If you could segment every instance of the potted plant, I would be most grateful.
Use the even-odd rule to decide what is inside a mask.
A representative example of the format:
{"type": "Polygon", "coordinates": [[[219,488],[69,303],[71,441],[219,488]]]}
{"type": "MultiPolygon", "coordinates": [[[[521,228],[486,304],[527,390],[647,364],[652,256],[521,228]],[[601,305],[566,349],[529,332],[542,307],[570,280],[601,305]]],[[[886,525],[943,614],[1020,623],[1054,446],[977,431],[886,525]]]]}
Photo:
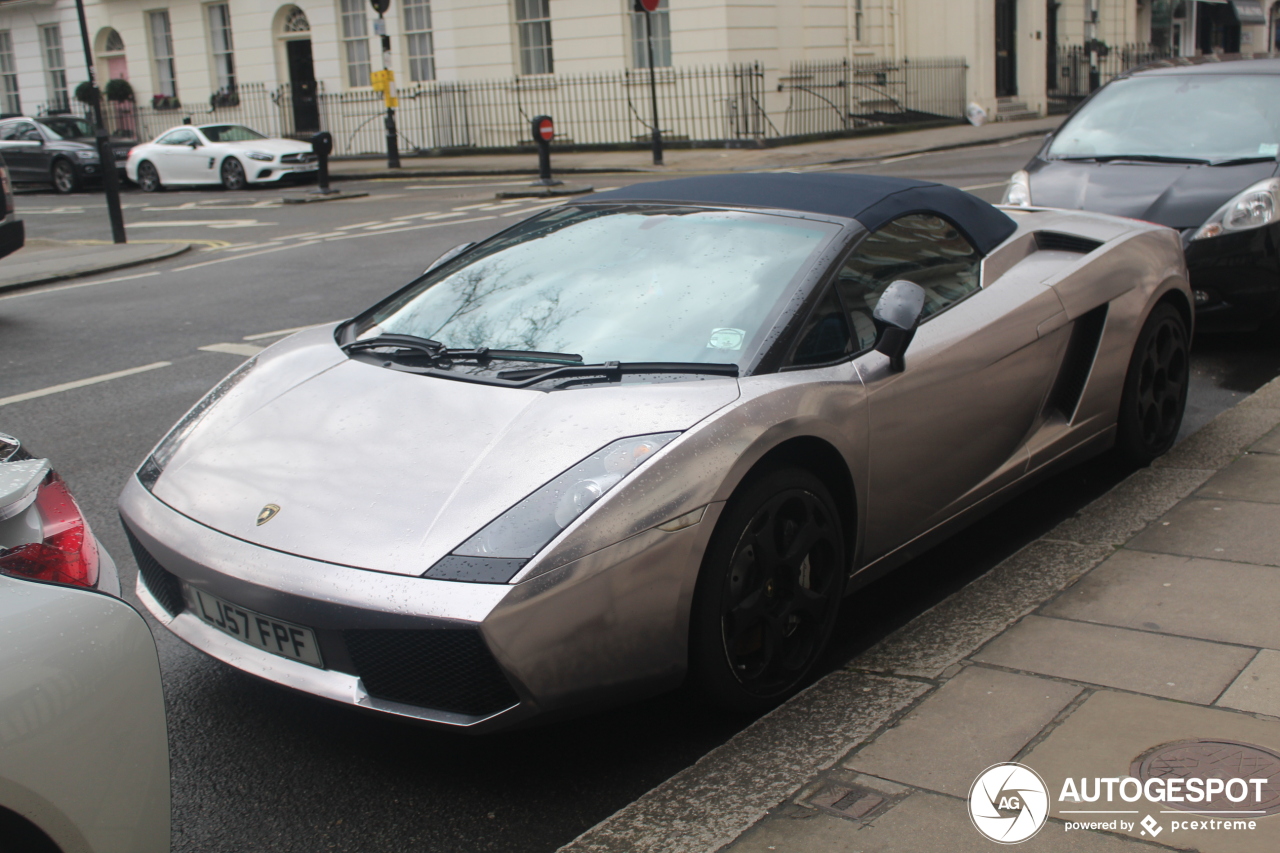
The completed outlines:
{"type": "Polygon", "coordinates": [[[153,109],[158,110],[173,110],[180,109],[181,105],[179,100],[176,96],[161,94],[154,94],[151,103],[153,109]]]}
{"type": "Polygon", "coordinates": [[[74,92],[75,98],[82,103],[92,106],[97,102],[98,92],[96,88],[88,81],[82,81],[76,88],[74,92]]]}
{"type": "Polygon", "coordinates": [[[103,93],[108,101],[117,102],[128,102],[134,100],[134,92],[130,84],[127,80],[120,78],[116,78],[108,81],[104,88],[103,93]]]}
{"type": "Polygon", "coordinates": [[[238,91],[233,87],[228,87],[214,92],[210,97],[210,103],[211,109],[216,109],[222,107],[234,107],[239,106],[240,102],[238,95],[238,91]]]}

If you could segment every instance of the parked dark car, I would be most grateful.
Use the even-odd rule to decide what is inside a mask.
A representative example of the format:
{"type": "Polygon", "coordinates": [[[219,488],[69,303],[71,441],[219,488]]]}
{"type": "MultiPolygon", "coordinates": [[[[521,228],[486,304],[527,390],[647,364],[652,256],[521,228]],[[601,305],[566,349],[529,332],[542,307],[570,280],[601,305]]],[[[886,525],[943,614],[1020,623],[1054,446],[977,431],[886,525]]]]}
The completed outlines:
{"type": "Polygon", "coordinates": [[[1132,217],[1172,227],[1181,232],[1196,302],[1199,330],[1253,329],[1280,313],[1280,68],[1280,60],[1231,57],[1162,60],[1117,77],[1086,100],[1046,142],[1024,169],[1012,177],[1005,195],[1005,203],[1086,210],[1132,217]]]}
{"type": "Polygon", "coordinates": [[[4,160],[0,156],[0,257],[4,257],[21,248],[25,241],[24,223],[16,218],[14,200],[9,173],[4,160]]]}
{"type": "MultiPolygon", "coordinates": [[[[58,193],[71,193],[87,183],[99,181],[102,173],[92,125],[84,119],[73,116],[48,116],[39,118],[17,117],[0,121],[0,152],[9,164],[12,181],[51,184],[58,193]]],[[[112,149],[117,168],[121,176],[132,143],[112,141],[112,149]]]]}

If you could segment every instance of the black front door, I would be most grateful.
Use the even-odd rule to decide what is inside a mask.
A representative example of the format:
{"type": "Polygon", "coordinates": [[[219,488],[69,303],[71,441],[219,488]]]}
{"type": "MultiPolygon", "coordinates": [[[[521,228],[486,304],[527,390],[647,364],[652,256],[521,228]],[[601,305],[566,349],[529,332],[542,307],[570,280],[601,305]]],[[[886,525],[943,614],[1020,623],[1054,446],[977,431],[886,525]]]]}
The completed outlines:
{"type": "Polygon", "coordinates": [[[312,58],[312,47],[310,39],[288,40],[286,45],[291,88],[293,120],[295,133],[317,132],[320,128],[316,81],[312,58]]]}
{"type": "Polygon", "coordinates": [[[1007,97],[1017,95],[1018,91],[1016,75],[1016,0],[995,0],[996,84],[996,93],[998,97],[1007,97]]]}
{"type": "Polygon", "coordinates": [[[1058,11],[1061,4],[1056,0],[1047,0],[1046,7],[1046,28],[1045,32],[1046,56],[1046,78],[1048,91],[1058,91],[1058,54],[1057,49],[1058,11]]]}

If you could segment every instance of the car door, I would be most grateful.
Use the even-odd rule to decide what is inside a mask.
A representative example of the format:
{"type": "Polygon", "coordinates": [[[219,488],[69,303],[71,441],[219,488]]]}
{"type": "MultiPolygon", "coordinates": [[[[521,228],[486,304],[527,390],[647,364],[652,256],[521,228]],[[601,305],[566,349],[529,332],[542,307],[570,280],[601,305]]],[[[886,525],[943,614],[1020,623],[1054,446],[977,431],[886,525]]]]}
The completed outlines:
{"type": "Polygon", "coordinates": [[[167,184],[189,184],[211,180],[206,174],[209,170],[206,165],[209,156],[194,131],[188,128],[178,128],[165,134],[157,140],[153,155],[148,155],[159,171],[162,183],[167,184]]]}
{"type": "Polygon", "coordinates": [[[46,163],[44,147],[44,139],[34,122],[26,120],[17,120],[0,125],[0,151],[9,167],[12,180],[25,182],[38,181],[48,182],[50,178],[46,163]]]}
{"type": "Polygon", "coordinates": [[[1028,452],[1025,445],[1037,422],[1056,371],[1061,342],[1037,338],[1037,326],[1064,310],[1051,288],[982,283],[982,256],[955,226],[939,217],[914,213],[891,222],[863,240],[842,267],[836,283],[859,349],[868,349],[876,338],[871,315],[879,296],[893,280],[910,280],[925,289],[925,311],[901,372],[892,371],[888,358],[870,349],[854,361],[867,389],[869,414],[868,491],[863,559],[869,562],[896,549],[1019,478],[1027,469],[1028,452]]]}

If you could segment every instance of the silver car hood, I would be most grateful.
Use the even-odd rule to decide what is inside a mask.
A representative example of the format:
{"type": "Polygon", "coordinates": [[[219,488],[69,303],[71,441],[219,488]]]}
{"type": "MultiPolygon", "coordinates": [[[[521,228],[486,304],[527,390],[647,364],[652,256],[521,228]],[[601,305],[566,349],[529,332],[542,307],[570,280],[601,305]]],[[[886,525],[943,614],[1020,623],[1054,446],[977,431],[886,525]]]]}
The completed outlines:
{"type": "Polygon", "coordinates": [[[417,576],[519,500],[583,458],[620,437],[685,430],[739,397],[737,381],[725,378],[588,387],[552,392],[512,389],[407,374],[344,358],[327,328],[300,334],[313,342],[282,341],[280,358],[269,349],[232,394],[213,408],[180,449],[154,487],[155,496],[186,516],[234,537],[298,556],[391,573],[417,576]],[[276,516],[259,525],[259,513],[270,503],[280,507],[276,516]]]}

